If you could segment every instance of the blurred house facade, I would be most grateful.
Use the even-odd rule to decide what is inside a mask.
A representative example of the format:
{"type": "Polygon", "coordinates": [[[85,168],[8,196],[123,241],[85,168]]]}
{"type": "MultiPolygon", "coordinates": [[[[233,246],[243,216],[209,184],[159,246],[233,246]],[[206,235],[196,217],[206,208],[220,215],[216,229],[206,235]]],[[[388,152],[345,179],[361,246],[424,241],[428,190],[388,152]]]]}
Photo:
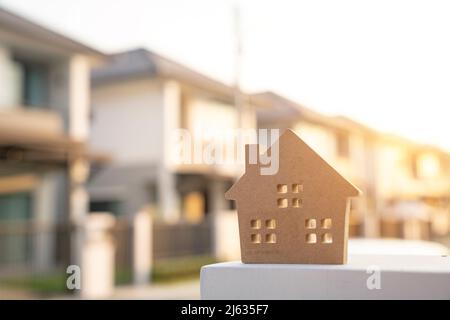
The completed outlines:
{"type": "Polygon", "coordinates": [[[376,209],[380,216],[381,223],[379,233],[383,236],[392,236],[398,234],[403,238],[421,238],[426,239],[448,235],[449,231],[450,185],[450,155],[443,151],[433,146],[418,144],[400,137],[389,135],[379,135],[375,145],[375,182],[377,193],[376,209]]]}
{"type": "MultiPolygon", "coordinates": [[[[199,222],[210,212],[226,209],[230,206],[223,198],[224,192],[240,172],[240,166],[233,164],[206,164],[191,158],[181,161],[172,153],[177,147],[177,129],[182,128],[189,132],[192,146],[203,147],[213,139],[212,134],[217,131],[238,130],[240,121],[239,114],[234,105],[235,92],[233,88],[144,49],[138,49],[110,56],[109,63],[93,71],[92,80],[93,86],[92,99],[93,113],[90,143],[93,147],[107,151],[115,159],[114,164],[93,174],[89,186],[92,207],[99,209],[104,208],[123,216],[132,215],[144,206],[151,205],[156,210],[158,218],[168,222],[199,222]]],[[[246,106],[241,124],[245,128],[256,129],[256,119],[252,106],[246,106]]]]}
{"type": "Polygon", "coordinates": [[[176,255],[211,254],[214,250],[214,221],[220,213],[228,221],[233,212],[232,203],[224,199],[224,193],[242,171],[242,166],[229,159],[232,154],[227,154],[223,162],[206,164],[203,158],[194,160],[195,147],[203,154],[208,145],[223,137],[223,132],[230,132],[226,142],[237,148],[235,131],[240,128],[256,129],[256,118],[253,106],[249,105],[247,96],[231,87],[145,49],[138,49],[110,56],[108,62],[92,71],[92,115],[90,143],[93,148],[107,151],[114,159],[110,166],[92,170],[89,186],[91,202],[91,211],[107,211],[116,214],[120,221],[129,221],[142,207],[149,207],[155,216],[153,251],[156,258],[176,255]],[[243,113],[239,112],[234,103],[237,98],[243,103],[243,113]],[[178,150],[184,142],[189,150],[178,150]],[[188,136],[179,136],[180,128],[184,131],[188,136]]]}
{"type": "MultiPolygon", "coordinates": [[[[232,88],[149,51],[140,49],[110,56],[108,63],[92,72],[93,91],[92,96],[93,116],[90,142],[94,148],[110,152],[116,161],[112,165],[93,172],[89,186],[91,201],[91,211],[110,211],[125,219],[130,218],[144,206],[152,206],[158,220],[170,223],[202,224],[208,216],[221,218],[220,222],[208,226],[209,233],[202,238],[200,229],[192,229],[199,238],[214,242],[217,251],[230,252],[227,248],[238,247],[238,242],[221,242],[220,239],[238,238],[233,232],[235,213],[223,196],[225,189],[244,171],[240,165],[222,165],[197,163],[180,163],[174,160],[172,153],[177,147],[172,135],[178,128],[187,129],[192,135],[192,144],[202,146],[211,141],[207,133],[240,128],[239,122],[245,128],[292,128],[326,160],[362,189],[364,195],[353,200],[350,221],[350,234],[354,236],[375,237],[393,237],[429,239],[432,231],[448,234],[448,201],[450,192],[449,183],[449,156],[438,149],[409,142],[383,134],[345,117],[332,117],[323,115],[275,93],[267,92],[250,95],[239,93],[243,103],[241,120],[235,106],[236,92],[232,88]],[[405,216],[401,212],[404,205],[410,214],[405,216]],[[400,209],[392,208],[393,204],[400,205],[400,209]]],[[[177,242],[160,233],[156,237],[168,242],[177,242]]],[[[163,234],[182,234],[178,228],[163,234]]],[[[192,232],[185,235],[185,239],[193,238],[192,232]]],[[[186,245],[189,241],[180,240],[186,245]]]]}
{"type": "Polygon", "coordinates": [[[82,219],[87,209],[87,194],[84,189],[84,181],[88,168],[85,143],[89,133],[90,64],[102,58],[101,53],[7,11],[0,9],[0,230],[0,272],[19,271],[23,269],[34,271],[47,271],[68,258],[70,242],[65,231],[56,229],[59,225],[82,219]]]}

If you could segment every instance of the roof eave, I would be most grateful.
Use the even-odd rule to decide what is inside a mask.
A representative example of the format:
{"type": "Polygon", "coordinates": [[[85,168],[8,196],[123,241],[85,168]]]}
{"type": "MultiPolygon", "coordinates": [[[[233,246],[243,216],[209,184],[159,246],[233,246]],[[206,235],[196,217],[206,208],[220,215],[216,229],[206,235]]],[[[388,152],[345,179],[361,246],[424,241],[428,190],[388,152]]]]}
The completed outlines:
{"type": "Polygon", "coordinates": [[[106,58],[105,54],[97,50],[49,29],[7,10],[0,8],[0,27],[20,35],[24,37],[38,40],[48,44],[62,48],[66,50],[87,55],[96,61],[106,58]]]}

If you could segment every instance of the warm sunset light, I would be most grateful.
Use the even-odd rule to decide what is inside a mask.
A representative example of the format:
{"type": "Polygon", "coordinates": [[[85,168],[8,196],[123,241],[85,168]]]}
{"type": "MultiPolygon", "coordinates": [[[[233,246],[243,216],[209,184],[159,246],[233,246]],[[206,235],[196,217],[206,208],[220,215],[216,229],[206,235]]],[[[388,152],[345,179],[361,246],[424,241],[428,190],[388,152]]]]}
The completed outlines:
{"type": "Polygon", "coordinates": [[[450,5],[447,1],[395,1],[385,0],[373,2],[354,0],[287,1],[229,0],[214,1],[202,0],[185,1],[173,0],[119,0],[112,3],[107,0],[67,2],[55,0],[4,0],[0,3],[21,11],[28,16],[106,51],[126,50],[130,47],[145,46],[229,83],[234,79],[233,3],[237,3],[241,10],[242,48],[241,84],[250,91],[271,90],[278,91],[306,105],[330,114],[341,114],[353,117],[375,128],[403,135],[415,140],[438,145],[450,150],[448,125],[450,98],[449,90],[450,84],[450,43],[446,41],[450,27],[448,16],[450,5]]]}
{"type": "MultiPolygon", "coordinates": [[[[450,299],[450,1],[437,0],[83,0],[0,0],[0,299],[98,300],[103,299],[188,300],[170,304],[144,302],[147,311],[182,320],[193,315],[211,319],[253,316],[280,319],[274,300],[450,299]],[[225,305],[214,300],[247,300],[225,305]]],[[[101,310],[115,311],[120,301],[101,310]]],[[[137,309],[125,307],[119,311],[139,313],[137,309]]],[[[39,303],[28,309],[39,315],[39,303]]],[[[298,307],[294,314],[311,308],[298,307]]],[[[312,308],[317,312],[334,308],[312,308]]]]}

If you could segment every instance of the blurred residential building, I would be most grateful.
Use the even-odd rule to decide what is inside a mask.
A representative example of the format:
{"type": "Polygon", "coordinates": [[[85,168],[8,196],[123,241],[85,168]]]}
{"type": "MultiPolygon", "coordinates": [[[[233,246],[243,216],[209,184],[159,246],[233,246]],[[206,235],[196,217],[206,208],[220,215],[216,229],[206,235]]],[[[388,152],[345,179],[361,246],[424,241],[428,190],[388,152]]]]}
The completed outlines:
{"type": "MultiPolygon", "coordinates": [[[[198,238],[209,248],[211,241],[233,237],[233,209],[223,196],[225,190],[243,170],[242,166],[198,163],[180,163],[174,160],[172,152],[177,148],[172,134],[182,127],[192,134],[192,145],[206,146],[211,140],[207,133],[237,129],[241,120],[243,128],[292,128],[324,158],[364,191],[363,196],[353,200],[350,221],[350,235],[368,237],[389,236],[429,239],[430,214],[426,214],[426,222],[407,227],[414,218],[396,220],[397,213],[389,207],[394,203],[403,203],[414,200],[416,209],[423,204],[425,199],[434,203],[440,213],[434,225],[444,234],[443,221],[448,221],[448,204],[449,188],[448,155],[436,149],[392,139],[348,118],[325,116],[277,94],[270,92],[248,95],[240,93],[243,104],[241,119],[239,109],[235,107],[236,93],[233,88],[196,72],[147,50],[138,49],[110,56],[108,63],[93,71],[92,127],[90,143],[94,148],[110,152],[115,160],[112,165],[94,170],[89,185],[91,200],[91,211],[109,211],[125,219],[131,219],[142,207],[150,205],[156,213],[157,220],[165,222],[155,226],[156,256],[168,254],[182,244],[184,254],[209,251],[204,247],[199,251],[195,248],[198,238]],[[399,158],[412,156],[420,162],[424,154],[430,163],[438,159],[439,169],[432,178],[418,179],[422,174],[421,164],[414,165],[399,158]],[[225,217],[213,231],[208,216],[225,217]],[[166,228],[167,223],[175,223],[176,227],[166,228]],[[394,227],[389,223],[395,219],[394,227]],[[399,159],[392,158],[395,153],[399,159]]],[[[238,246],[227,242],[222,247],[238,246]]],[[[436,169],[427,168],[427,174],[436,169]]]]}
{"type": "Polygon", "coordinates": [[[403,138],[390,135],[380,135],[376,141],[375,164],[375,181],[377,192],[377,200],[376,207],[380,217],[381,223],[379,232],[383,236],[392,236],[398,234],[404,238],[422,238],[426,239],[448,235],[450,228],[450,155],[436,147],[412,142],[403,138]]]}
{"type": "Polygon", "coordinates": [[[247,96],[238,92],[232,87],[210,78],[143,48],[111,55],[108,63],[92,71],[92,124],[90,142],[93,148],[103,150],[111,154],[114,160],[110,166],[93,170],[89,186],[92,211],[109,211],[124,219],[129,219],[144,206],[150,206],[155,213],[156,220],[160,222],[155,227],[155,251],[168,250],[177,243],[186,248],[185,253],[196,253],[195,248],[191,250],[186,246],[211,246],[210,215],[232,209],[232,204],[224,199],[224,193],[242,171],[240,166],[233,162],[220,164],[194,160],[194,149],[191,157],[181,159],[182,155],[174,155],[178,142],[176,138],[180,128],[189,131],[188,148],[200,147],[202,153],[214,138],[214,134],[228,131],[231,135],[227,142],[235,143],[234,130],[241,128],[256,129],[256,118],[253,106],[249,105],[247,96]],[[244,103],[242,115],[235,106],[236,94],[240,94],[240,100],[244,103]],[[170,224],[174,225],[164,233],[161,229],[164,224],[168,229],[170,224]]]}
{"type": "Polygon", "coordinates": [[[84,45],[0,8],[0,235],[0,272],[47,271],[63,263],[67,263],[71,240],[67,229],[63,230],[58,227],[82,220],[87,211],[87,194],[84,189],[84,182],[88,169],[86,143],[89,131],[90,69],[91,64],[102,58],[102,54],[84,45]]]}

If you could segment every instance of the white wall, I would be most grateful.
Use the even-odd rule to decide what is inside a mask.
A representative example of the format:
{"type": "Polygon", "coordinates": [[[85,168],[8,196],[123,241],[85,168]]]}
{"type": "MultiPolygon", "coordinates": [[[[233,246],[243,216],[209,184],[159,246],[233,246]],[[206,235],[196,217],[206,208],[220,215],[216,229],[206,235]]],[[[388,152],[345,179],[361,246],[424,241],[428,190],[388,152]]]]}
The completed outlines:
{"type": "Polygon", "coordinates": [[[8,108],[12,107],[16,105],[18,101],[17,97],[18,95],[16,85],[14,69],[13,65],[11,61],[10,52],[7,47],[5,47],[0,44],[0,110],[3,108],[8,108]]]}
{"type": "Polygon", "coordinates": [[[301,121],[293,128],[305,142],[309,145],[323,158],[330,164],[336,168],[341,174],[354,183],[363,184],[370,182],[367,171],[366,148],[364,138],[359,134],[352,132],[348,132],[349,144],[349,156],[344,158],[337,156],[337,146],[336,133],[335,129],[324,126],[312,124],[304,121],[301,121]]]}
{"type": "Polygon", "coordinates": [[[236,146],[239,140],[237,136],[237,129],[255,129],[255,116],[251,106],[247,106],[246,111],[242,118],[242,128],[238,128],[239,122],[239,116],[235,107],[231,104],[200,96],[192,96],[188,101],[186,108],[186,114],[185,123],[192,136],[194,147],[191,157],[196,165],[207,165],[209,160],[217,172],[230,177],[242,174],[243,167],[236,161],[240,154],[236,152],[240,146],[236,146]],[[210,159],[205,159],[204,155],[212,153],[211,150],[214,150],[214,156],[210,159]]]}
{"type": "Polygon", "coordinates": [[[176,189],[176,178],[172,171],[173,167],[171,152],[172,154],[173,132],[180,127],[180,117],[181,89],[179,84],[175,81],[166,81],[163,85],[162,89],[163,101],[163,107],[160,108],[162,115],[159,122],[163,124],[161,142],[156,143],[153,141],[156,145],[162,144],[160,158],[161,158],[159,170],[158,169],[159,206],[160,212],[166,221],[173,222],[178,221],[181,216],[179,202],[180,202],[179,195],[176,189]]]}
{"type": "Polygon", "coordinates": [[[70,58],[69,65],[68,85],[69,91],[69,126],[68,131],[71,137],[81,140],[87,140],[89,133],[90,100],[90,67],[88,59],[86,56],[76,55],[70,58]]]}
{"type": "Polygon", "coordinates": [[[135,164],[145,162],[158,162],[163,152],[163,114],[164,100],[161,82],[143,79],[126,81],[95,87],[92,91],[92,109],[93,115],[91,126],[90,141],[92,148],[108,152],[114,157],[114,161],[119,164],[135,164]]]}
{"type": "Polygon", "coordinates": [[[84,142],[88,139],[90,123],[90,63],[87,56],[79,55],[74,55],[60,60],[51,61],[50,65],[49,102],[49,109],[55,111],[61,118],[64,124],[65,132],[73,138],[84,142]]]}
{"type": "Polygon", "coordinates": [[[299,121],[294,127],[295,132],[316,152],[329,163],[333,164],[335,160],[336,148],[335,141],[335,137],[333,132],[325,127],[309,123],[303,121],[299,121]]]}
{"type": "Polygon", "coordinates": [[[209,99],[193,98],[189,102],[187,120],[188,129],[195,135],[200,134],[212,134],[217,131],[226,130],[237,128],[238,119],[236,110],[234,106],[209,99]]]}
{"type": "MultiPolygon", "coordinates": [[[[50,172],[42,175],[38,185],[33,194],[33,221],[45,229],[46,227],[51,228],[55,222],[58,214],[57,209],[57,197],[61,195],[58,194],[58,180],[60,177],[58,172],[50,172]]],[[[54,256],[55,234],[51,232],[44,232],[36,237],[33,242],[34,250],[33,262],[36,270],[47,270],[53,266],[54,262],[54,256]]]]}

